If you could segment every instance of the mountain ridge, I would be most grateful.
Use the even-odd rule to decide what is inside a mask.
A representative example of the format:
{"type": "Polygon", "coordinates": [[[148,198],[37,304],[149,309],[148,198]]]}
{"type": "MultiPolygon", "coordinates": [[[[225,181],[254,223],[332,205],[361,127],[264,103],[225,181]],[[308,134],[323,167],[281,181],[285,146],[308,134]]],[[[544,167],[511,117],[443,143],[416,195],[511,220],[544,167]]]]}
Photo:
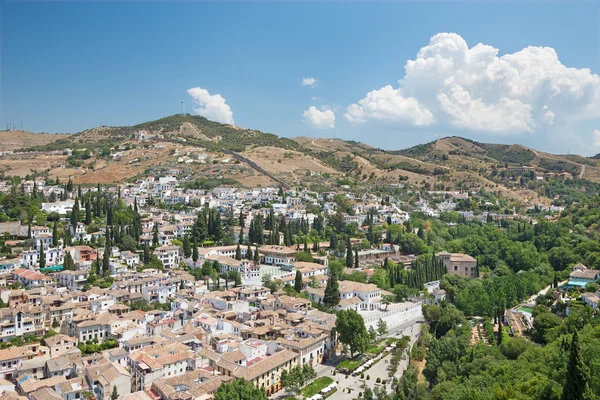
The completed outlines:
{"type": "MultiPolygon", "coordinates": [[[[29,140],[19,148],[14,148],[24,158],[31,149],[42,153],[18,169],[19,154],[0,160],[0,167],[5,174],[17,172],[22,175],[32,172],[73,176],[74,181],[85,181],[102,178],[108,183],[130,180],[162,166],[187,168],[192,177],[197,175],[237,181],[240,185],[263,184],[303,185],[317,187],[327,187],[347,184],[366,188],[394,184],[409,184],[425,188],[439,188],[459,190],[474,190],[485,187],[518,197],[532,199],[536,197],[515,171],[532,171],[529,175],[584,178],[600,182],[600,168],[596,159],[575,155],[556,155],[536,150],[520,144],[486,143],[456,136],[451,136],[399,150],[384,150],[365,143],[334,138],[312,138],[304,136],[287,138],[255,130],[217,123],[200,116],[178,114],[126,127],[94,127],[75,134],[61,136],[52,141],[45,135],[42,144],[31,146],[31,137],[39,134],[28,133],[29,140]],[[90,152],[89,160],[74,161],[73,156],[63,155],[68,164],[64,171],[59,170],[60,152],[66,148],[85,149],[90,152]],[[152,139],[145,141],[135,140],[135,132],[145,130],[152,139]],[[42,163],[44,155],[51,151],[56,163],[42,163]],[[111,172],[119,162],[121,167],[107,179],[100,171],[111,172]],[[28,164],[36,163],[35,170],[28,164]]],[[[0,140],[0,151],[7,151],[3,146],[4,141],[0,140]]],[[[0,138],[7,132],[0,131],[0,138]]]]}

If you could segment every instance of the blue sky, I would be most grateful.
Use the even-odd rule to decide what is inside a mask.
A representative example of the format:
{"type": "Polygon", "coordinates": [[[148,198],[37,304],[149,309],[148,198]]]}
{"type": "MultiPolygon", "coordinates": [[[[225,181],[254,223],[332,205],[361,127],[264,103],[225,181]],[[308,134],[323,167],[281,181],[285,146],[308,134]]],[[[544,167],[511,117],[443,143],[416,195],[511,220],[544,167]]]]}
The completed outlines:
{"type": "Polygon", "coordinates": [[[437,136],[458,135],[482,141],[520,143],[543,150],[561,153],[568,151],[589,155],[600,152],[600,118],[594,106],[600,104],[599,2],[311,2],[185,2],[175,3],[145,2],[33,2],[3,1],[1,5],[1,50],[0,127],[4,130],[7,119],[34,132],[76,132],[102,124],[131,125],[179,112],[182,99],[188,112],[199,109],[208,116],[233,119],[237,125],[285,136],[336,137],[361,141],[384,148],[403,148],[432,140],[437,136]],[[473,51],[464,59],[476,61],[460,66],[458,60],[479,43],[486,45],[481,53],[488,67],[482,67],[473,51]],[[405,77],[405,66],[427,45],[422,64],[405,77]],[[552,54],[546,51],[519,52],[530,45],[553,48],[559,60],[543,61],[552,54]],[[500,57],[517,53],[506,73],[504,61],[490,60],[493,47],[500,57]],[[188,89],[205,89],[194,98],[207,104],[194,104],[188,89]],[[317,78],[314,87],[301,85],[305,77],[317,78]],[[451,58],[454,68],[438,72],[451,58]],[[538,76],[545,77],[533,87],[527,87],[538,76]],[[439,62],[433,71],[423,66],[439,62]],[[456,33],[452,36],[434,36],[444,32],[456,33]],[[531,67],[531,58],[540,65],[531,67]]]}

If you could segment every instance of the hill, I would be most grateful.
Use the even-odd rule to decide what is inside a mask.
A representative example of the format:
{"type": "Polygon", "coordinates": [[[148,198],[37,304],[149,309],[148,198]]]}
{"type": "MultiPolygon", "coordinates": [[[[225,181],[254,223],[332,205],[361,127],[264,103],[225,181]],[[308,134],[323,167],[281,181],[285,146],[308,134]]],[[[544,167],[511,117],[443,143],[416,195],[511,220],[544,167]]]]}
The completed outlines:
{"type": "Polygon", "coordinates": [[[97,127],[72,135],[48,135],[27,133],[6,142],[19,153],[0,157],[0,170],[7,174],[24,176],[33,172],[62,177],[72,176],[75,182],[92,183],[96,182],[111,183],[133,180],[145,174],[157,174],[176,169],[193,181],[251,186],[263,185],[302,186],[317,190],[349,185],[358,190],[369,190],[394,184],[408,184],[418,188],[456,190],[478,190],[482,188],[501,193],[504,197],[521,201],[549,203],[550,199],[540,196],[543,191],[528,182],[539,176],[581,177],[600,183],[600,169],[596,160],[575,155],[555,155],[534,150],[519,144],[501,144],[483,143],[459,137],[449,137],[398,151],[385,151],[360,142],[331,139],[300,137],[292,139],[279,137],[273,134],[217,123],[199,116],[173,115],[161,119],[124,127],[97,127]],[[134,134],[143,130],[147,136],[140,141],[134,134]],[[66,149],[74,150],[71,155],[62,152],[66,149]]]}
{"type": "Polygon", "coordinates": [[[11,151],[34,146],[44,146],[62,139],[68,139],[70,135],[60,134],[55,134],[33,133],[25,131],[16,130],[12,131],[8,131],[0,131],[0,152],[11,151]]]}

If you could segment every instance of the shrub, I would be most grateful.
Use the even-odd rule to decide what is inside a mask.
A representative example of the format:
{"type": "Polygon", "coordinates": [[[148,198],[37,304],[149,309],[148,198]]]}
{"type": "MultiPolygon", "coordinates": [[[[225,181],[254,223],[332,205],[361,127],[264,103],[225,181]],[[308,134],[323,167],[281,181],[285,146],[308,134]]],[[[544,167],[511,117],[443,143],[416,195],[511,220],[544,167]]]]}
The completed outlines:
{"type": "Polygon", "coordinates": [[[367,375],[366,380],[370,380],[370,375],[367,375]]]}
{"type": "Polygon", "coordinates": [[[380,377],[377,377],[376,382],[377,383],[381,383],[381,381],[380,377]]]}

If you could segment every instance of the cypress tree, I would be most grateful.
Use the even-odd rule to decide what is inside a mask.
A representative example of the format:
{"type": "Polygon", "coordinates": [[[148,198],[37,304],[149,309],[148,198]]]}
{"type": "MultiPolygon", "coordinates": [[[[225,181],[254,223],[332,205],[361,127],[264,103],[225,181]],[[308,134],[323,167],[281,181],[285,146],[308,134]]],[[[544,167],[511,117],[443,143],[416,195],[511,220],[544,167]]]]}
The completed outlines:
{"type": "Polygon", "coordinates": [[[590,378],[588,370],[581,357],[577,331],[575,331],[571,342],[569,358],[561,400],[592,400],[592,395],[589,386],[589,380],[590,378]]]}
{"type": "Polygon", "coordinates": [[[554,288],[558,288],[558,278],[556,272],[555,272],[553,280],[553,286],[554,288]]]}
{"type": "Polygon", "coordinates": [[[499,314],[498,317],[498,323],[497,340],[497,344],[499,347],[502,343],[503,337],[502,326],[502,322],[499,314]]]}
{"type": "Polygon", "coordinates": [[[58,232],[58,225],[56,219],[53,224],[52,236],[53,246],[58,246],[58,239],[59,241],[58,232]]]}
{"type": "Polygon", "coordinates": [[[89,198],[88,199],[85,204],[85,224],[89,226],[92,221],[92,217],[91,206],[89,198]]]}
{"type": "Polygon", "coordinates": [[[354,255],[354,268],[359,268],[359,261],[358,250],[356,247],[354,255]]]}
{"type": "Polygon", "coordinates": [[[159,243],[159,239],[158,224],[155,223],[153,229],[153,241],[152,243],[153,247],[158,247],[159,243]]]}
{"type": "Polygon", "coordinates": [[[194,239],[192,250],[192,259],[195,265],[199,257],[198,250],[198,245],[196,240],[194,239]]]}
{"type": "Polygon", "coordinates": [[[332,308],[338,305],[340,301],[340,296],[338,282],[335,274],[330,274],[328,278],[327,284],[325,290],[323,300],[324,305],[328,307],[332,308]]]}
{"type": "Polygon", "coordinates": [[[337,235],[335,230],[332,230],[332,233],[330,239],[330,248],[331,250],[335,250],[337,247],[337,235]]]}
{"type": "Polygon", "coordinates": [[[253,253],[251,248],[250,243],[248,243],[247,248],[246,259],[249,260],[253,260],[253,253]]]}
{"type": "Polygon", "coordinates": [[[254,254],[254,261],[257,263],[261,262],[260,261],[260,257],[259,250],[258,246],[255,246],[255,250],[253,256],[254,254]]]}
{"type": "Polygon", "coordinates": [[[107,241],[107,242],[103,256],[102,265],[102,270],[100,275],[102,276],[109,275],[110,273],[110,255],[111,247],[109,241],[107,241]]]}
{"type": "Polygon", "coordinates": [[[302,275],[300,271],[298,270],[297,269],[295,278],[294,287],[295,291],[299,293],[302,291],[302,275]]]}
{"type": "Polygon", "coordinates": [[[43,245],[40,246],[39,257],[39,266],[40,270],[44,268],[45,268],[46,264],[44,250],[43,245]]]}
{"type": "Polygon", "coordinates": [[[188,232],[184,235],[183,242],[183,253],[185,258],[189,258],[191,255],[192,251],[190,239],[188,232]]]}
{"type": "Polygon", "coordinates": [[[235,258],[235,259],[239,261],[240,260],[242,260],[241,251],[240,245],[238,244],[236,249],[235,258]]]}
{"type": "Polygon", "coordinates": [[[308,253],[308,245],[307,238],[305,235],[303,245],[303,251],[306,253],[308,253]]]}
{"type": "Polygon", "coordinates": [[[73,270],[75,269],[75,265],[70,252],[68,251],[65,252],[64,261],[64,270],[69,271],[73,270]]]}
{"type": "Polygon", "coordinates": [[[146,241],[144,245],[143,254],[143,260],[144,264],[148,263],[150,260],[150,254],[148,242],[146,241]]]}
{"type": "Polygon", "coordinates": [[[346,261],[346,267],[348,268],[352,268],[353,264],[353,257],[351,244],[350,239],[349,237],[347,241],[346,261]]]}

